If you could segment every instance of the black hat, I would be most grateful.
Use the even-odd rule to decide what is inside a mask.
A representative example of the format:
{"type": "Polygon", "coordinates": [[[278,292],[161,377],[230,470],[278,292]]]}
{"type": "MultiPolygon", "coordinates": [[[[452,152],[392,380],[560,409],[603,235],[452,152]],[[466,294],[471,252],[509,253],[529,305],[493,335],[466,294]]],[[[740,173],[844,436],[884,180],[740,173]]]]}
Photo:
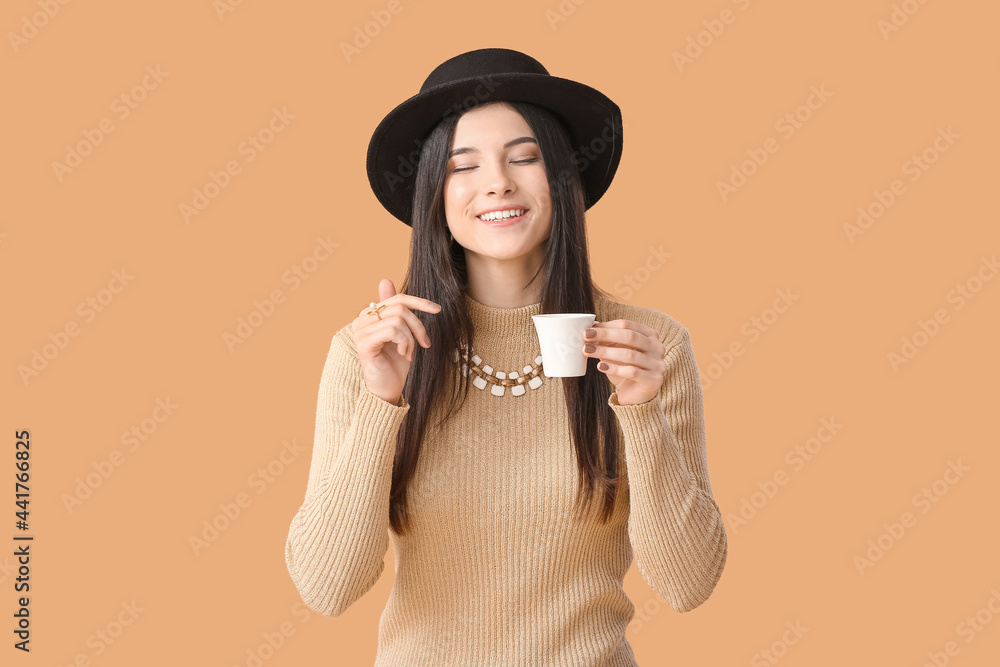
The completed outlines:
{"type": "Polygon", "coordinates": [[[568,130],[583,184],[586,209],[595,204],[610,186],[621,157],[623,123],[619,107],[601,92],[582,83],[550,75],[540,62],[521,52],[503,48],[484,48],[460,54],[438,65],[425,80],[418,93],[398,105],[383,118],[371,137],[367,153],[367,170],[370,186],[380,202],[393,216],[410,226],[416,168],[423,143],[430,131],[448,115],[462,112],[473,106],[498,101],[524,101],[546,108],[558,116],[568,130]]]}

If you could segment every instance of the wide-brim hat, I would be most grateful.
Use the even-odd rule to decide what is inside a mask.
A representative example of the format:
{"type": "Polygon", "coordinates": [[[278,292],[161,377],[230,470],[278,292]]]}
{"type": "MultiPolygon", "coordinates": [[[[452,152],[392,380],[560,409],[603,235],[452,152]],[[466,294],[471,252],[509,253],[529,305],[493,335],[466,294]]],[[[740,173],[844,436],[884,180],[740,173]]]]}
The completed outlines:
{"type": "Polygon", "coordinates": [[[568,130],[577,168],[582,178],[586,208],[593,206],[610,186],[621,158],[623,125],[620,108],[600,91],[579,82],[550,75],[540,62],[521,52],[503,48],[484,48],[460,54],[438,65],[428,76],[417,94],[399,104],[384,117],[372,134],[367,153],[367,172],[370,185],[379,202],[396,218],[410,226],[416,169],[422,145],[430,131],[448,115],[462,112],[474,106],[497,101],[520,101],[532,103],[548,109],[558,116],[568,130]]]}

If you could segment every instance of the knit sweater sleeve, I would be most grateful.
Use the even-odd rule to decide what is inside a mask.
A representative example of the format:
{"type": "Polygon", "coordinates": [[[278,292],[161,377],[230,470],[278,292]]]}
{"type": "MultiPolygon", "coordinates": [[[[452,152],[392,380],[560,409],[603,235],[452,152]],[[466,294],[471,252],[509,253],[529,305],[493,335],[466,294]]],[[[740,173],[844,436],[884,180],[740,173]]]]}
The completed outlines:
{"type": "Polygon", "coordinates": [[[303,600],[313,610],[325,616],[338,616],[371,588],[381,575],[388,547],[389,501],[396,436],[410,405],[402,398],[396,406],[371,393],[365,384],[350,329],[346,327],[334,335],[324,366],[319,387],[314,443],[305,497],[291,522],[285,545],[285,558],[288,571],[303,600]]]}
{"type": "Polygon", "coordinates": [[[708,471],[701,381],[687,329],[681,326],[665,339],[667,370],[658,396],[642,404],[620,405],[615,391],[608,399],[622,429],[626,456],[630,509],[628,532],[640,573],[646,582],[678,612],[691,611],[708,599],[720,578],[727,559],[727,538],[721,511],[713,498],[708,471]]]}

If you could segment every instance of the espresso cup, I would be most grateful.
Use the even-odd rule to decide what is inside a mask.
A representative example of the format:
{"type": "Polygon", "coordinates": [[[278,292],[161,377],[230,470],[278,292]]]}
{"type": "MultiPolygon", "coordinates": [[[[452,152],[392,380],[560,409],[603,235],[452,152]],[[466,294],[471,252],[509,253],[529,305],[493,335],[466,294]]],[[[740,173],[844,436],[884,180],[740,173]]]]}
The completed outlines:
{"type": "Polygon", "coordinates": [[[588,357],[583,352],[584,341],[583,331],[596,323],[595,314],[579,313],[555,313],[553,314],[532,315],[532,319],[538,336],[541,352],[543,374],[548,377],[577,377],[586,375],[588,357]]]}

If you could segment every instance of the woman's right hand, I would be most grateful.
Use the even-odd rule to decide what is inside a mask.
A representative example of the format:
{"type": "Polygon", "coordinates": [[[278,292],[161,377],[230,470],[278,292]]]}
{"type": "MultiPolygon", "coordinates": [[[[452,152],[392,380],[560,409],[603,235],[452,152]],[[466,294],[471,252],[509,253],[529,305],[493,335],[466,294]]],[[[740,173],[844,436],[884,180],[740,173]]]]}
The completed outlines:
{"type": "Polygon", "coordinates": [[[379,284],[379,303],[385,306],[378,311],[378,316],[369,314],[370,310],[367,306],[352,323],[355,345],[368,390],[380,398],[395,405],[399,403],[410,365],[414,357],[416,342],[427,349],[432,344],[425,328],[411,309],[417,309],[432,313],[439,313],[442,306],[430,300],[406,294],[397,294],[391,279],[382,279],[379,284]]]}

